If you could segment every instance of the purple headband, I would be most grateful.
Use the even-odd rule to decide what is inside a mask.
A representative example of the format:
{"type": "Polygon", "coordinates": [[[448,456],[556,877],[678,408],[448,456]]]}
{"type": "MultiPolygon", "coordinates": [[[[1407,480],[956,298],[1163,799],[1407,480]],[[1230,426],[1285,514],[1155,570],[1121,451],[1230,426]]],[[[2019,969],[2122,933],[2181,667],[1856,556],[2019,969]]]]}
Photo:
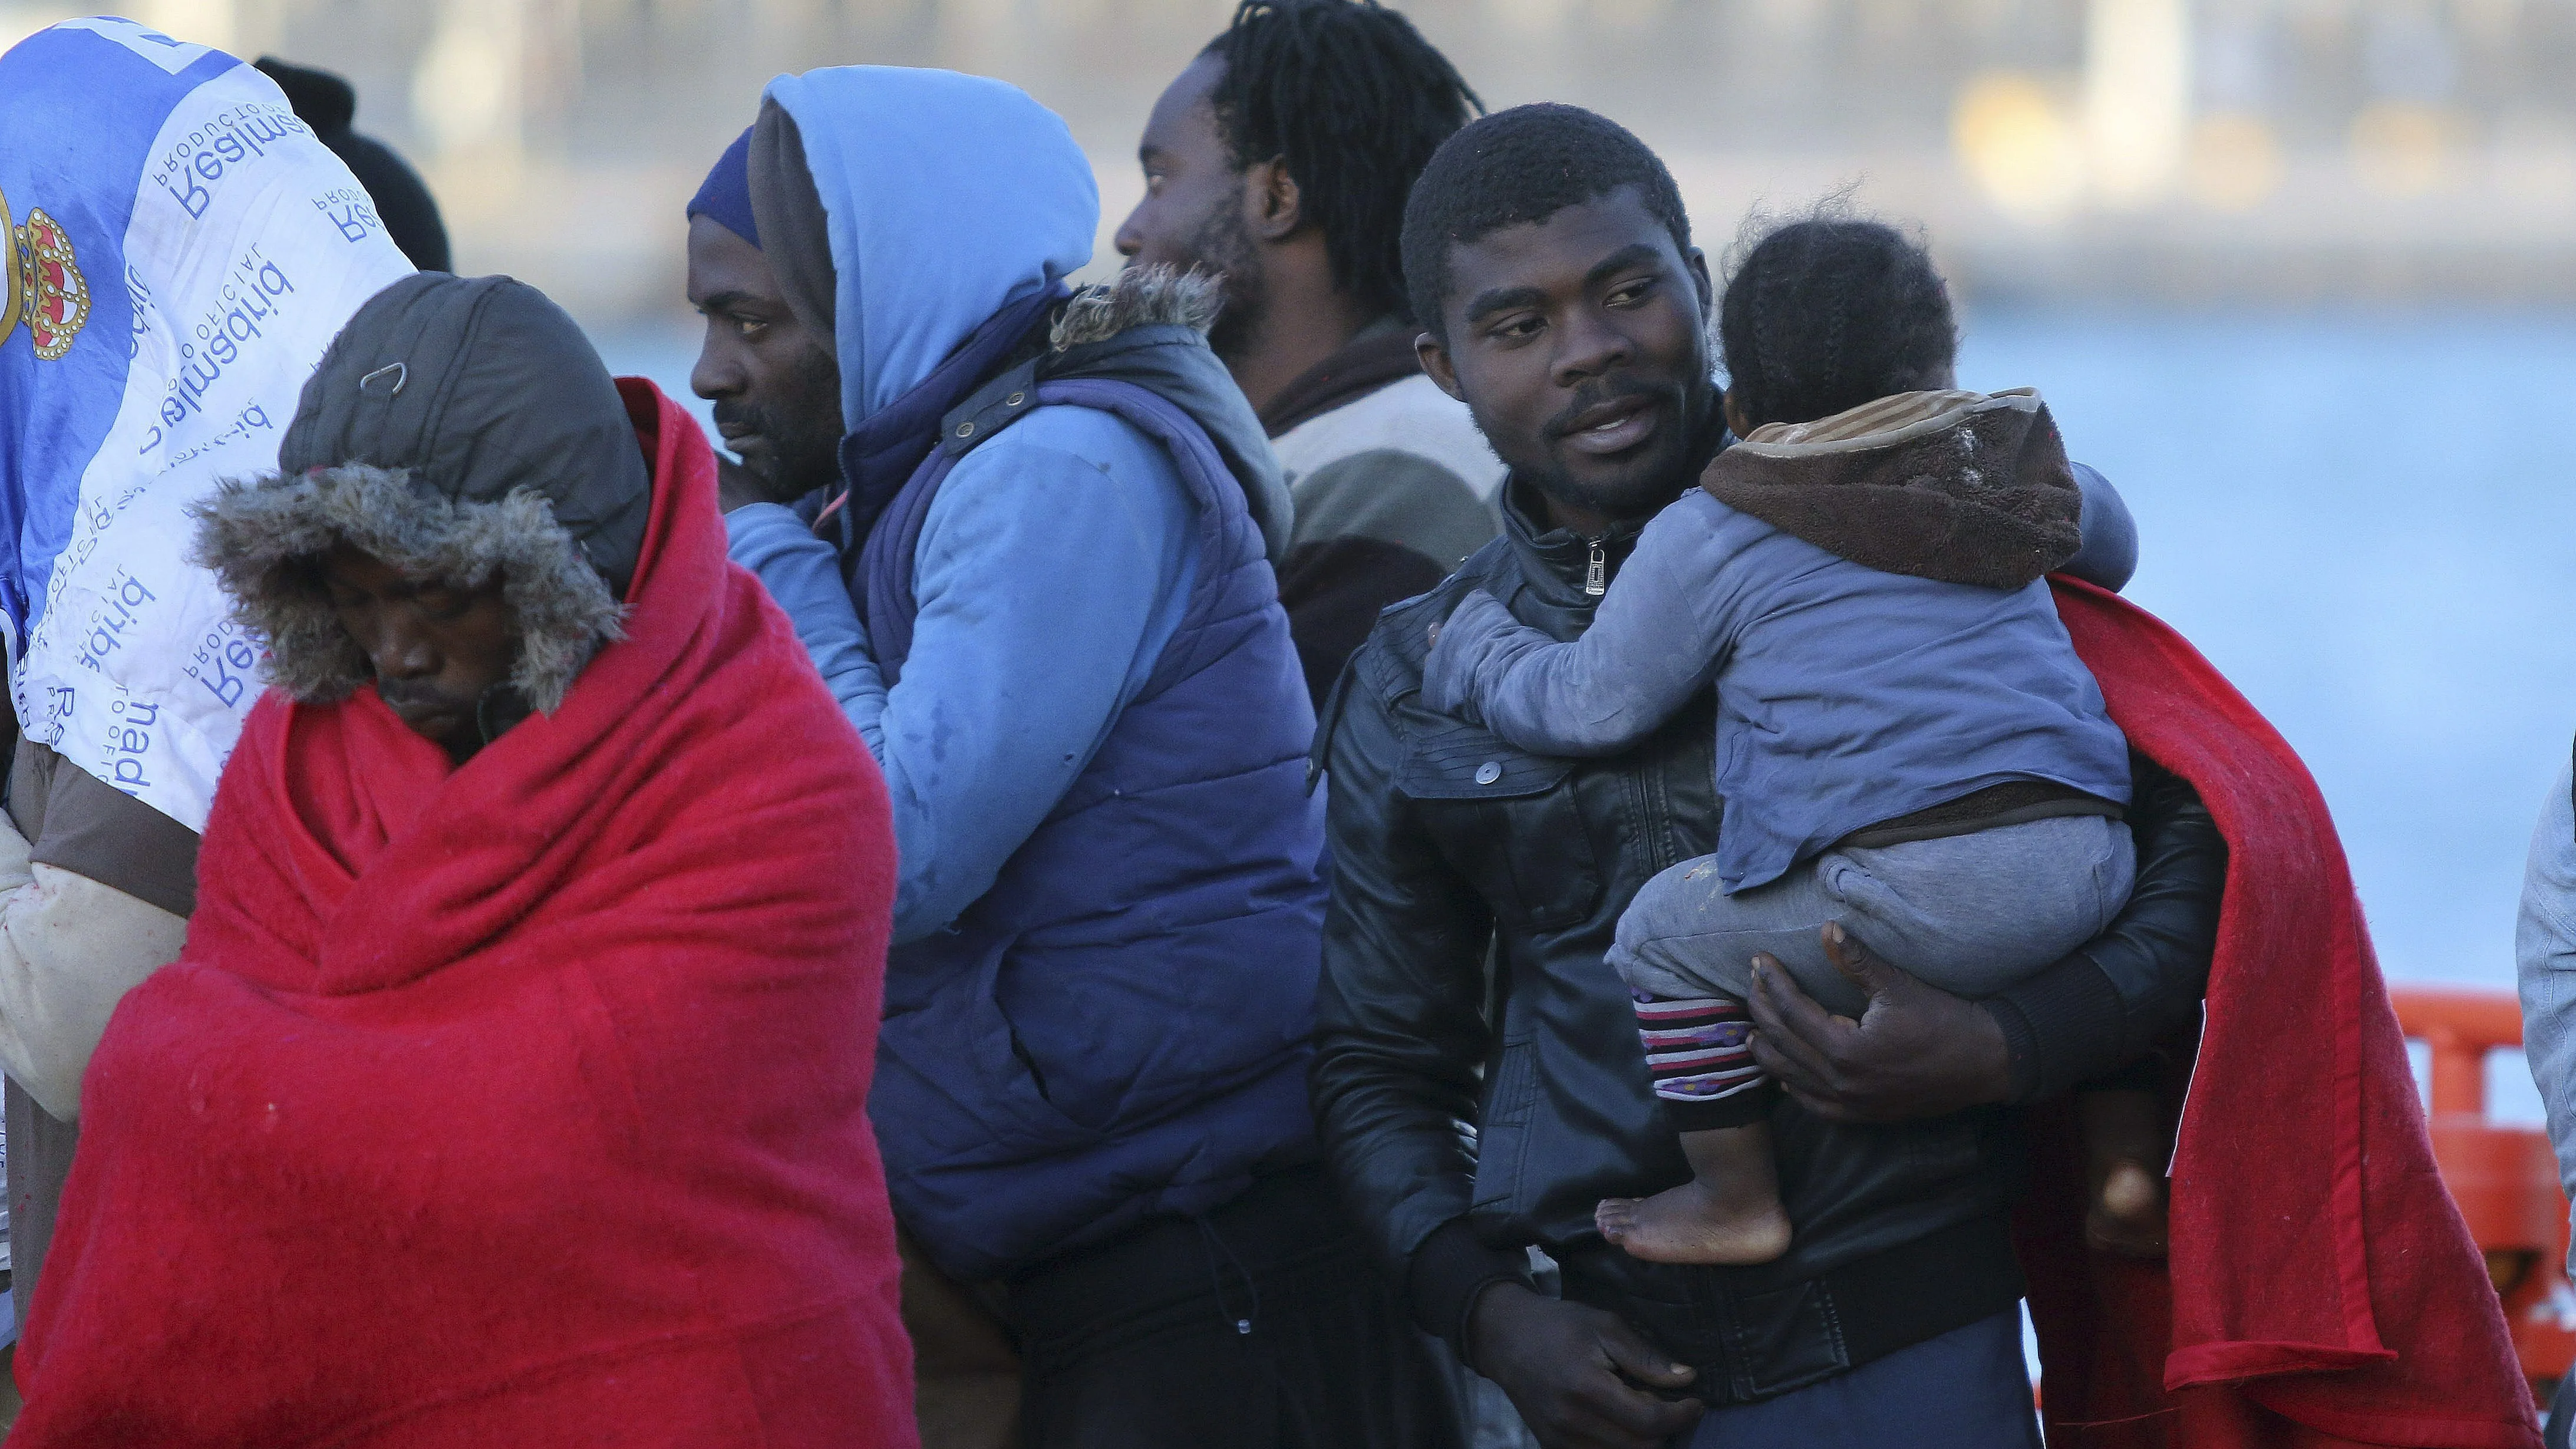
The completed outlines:
{"type": "Polygon", "coordinates": [[[757,248],[761,244],[752,208],[748,177],[748,148],[752,130],[748,128],[727,147],[687,207],[687,216],[707,215],[757,248]]]}

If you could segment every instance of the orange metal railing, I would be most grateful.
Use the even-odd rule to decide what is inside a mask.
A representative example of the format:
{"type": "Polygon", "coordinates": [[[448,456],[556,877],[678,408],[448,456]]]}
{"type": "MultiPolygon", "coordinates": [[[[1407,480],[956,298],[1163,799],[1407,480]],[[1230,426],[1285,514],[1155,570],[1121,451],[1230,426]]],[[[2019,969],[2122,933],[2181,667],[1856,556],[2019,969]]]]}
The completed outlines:
{"type": "Polygon", "coordinates": [[[2485,1068],[2491,1050],[2522,1046],[2522,1021],[2512,993],[2448,987],[2391,986],[2390,998],[2404,1033],[2430,1048],[2430,1130],[2438,1167],[2485,1258],[2526,1374],[2542,1403],[2576,1357],[2576,1297],[2565,1272],[2570,1233],[2569,1206],[2560,1186],[2556,1162],[2544,1131],[2496,1125],[2486,1118],[2485,1068]]]}

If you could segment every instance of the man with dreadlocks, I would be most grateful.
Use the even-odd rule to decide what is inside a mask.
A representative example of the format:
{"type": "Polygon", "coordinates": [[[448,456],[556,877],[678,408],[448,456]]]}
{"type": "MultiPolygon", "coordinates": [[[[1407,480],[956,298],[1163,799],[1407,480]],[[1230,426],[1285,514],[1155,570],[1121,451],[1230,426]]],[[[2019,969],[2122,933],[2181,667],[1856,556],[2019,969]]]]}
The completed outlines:
{"type": "Polygon", "coordinates": [[[1258,414],[1292,493],[1296,520],[1279,587],[1309,689],[1318,706],[1385,604],[1424,592],[1497,531],[1493,501],[1504,471],[1460,404],[1422,375],[1398,246],[1406,194],[1436,148],[1483,107],[1452,66],[1404,17],[1370,0],[1242,0],[1230,27],[1210,42],[1156,102],[1139,149],[1148,191],[1115,237],[1131,265],[1168,265],[1220,273],[1225,305],[1209,339],[1258,414]]]}

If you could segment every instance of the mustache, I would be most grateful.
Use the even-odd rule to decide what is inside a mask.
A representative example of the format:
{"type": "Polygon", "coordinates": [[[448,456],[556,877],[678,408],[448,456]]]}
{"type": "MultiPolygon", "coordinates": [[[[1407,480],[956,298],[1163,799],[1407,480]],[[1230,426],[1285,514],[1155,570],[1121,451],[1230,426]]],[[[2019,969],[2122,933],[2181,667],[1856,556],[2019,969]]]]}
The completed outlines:
{"type": "Polygon", "coordinates": [[[1552,439],[1559,439],[1580,430],[1574,420],[1589,410],[1610,402],[1632,398],[1650,401],[1670,401],[1678,405],[1684,393],[1679,384],[1659,384],[1635,378],[1598,380],[1578,388],[1572,400],[1544,426],[1545,435],[1552,439]]]}
{"type": "Polygon", "coordinates": [[[770,421],[763,410],[737,399],[720,399],[713,405],[712,416],[720,429],[771,435],[770,421]]]}
{"type": "Polygon", "coordinates": [[[406,680],[389,680],[380,678],[375,682],[379,695],[388,706],[397,710],[429,708],[467,709],[474,701],[461,699],[431,684],[406,680]]]}

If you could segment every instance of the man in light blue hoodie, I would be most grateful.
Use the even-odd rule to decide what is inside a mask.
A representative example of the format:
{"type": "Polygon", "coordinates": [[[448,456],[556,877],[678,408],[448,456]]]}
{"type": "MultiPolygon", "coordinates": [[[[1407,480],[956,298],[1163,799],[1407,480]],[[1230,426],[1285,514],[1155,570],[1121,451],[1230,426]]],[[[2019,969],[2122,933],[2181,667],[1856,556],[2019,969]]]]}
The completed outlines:
{"type": "Polygon", "coordinates": [[[726,487],[733,557],[765,580],[888,777],[902,864],[873,1112],[899,1218],[944,1273],[967,1283],[1000,1283],[1022,1358],[1029,1445],[1446,1445],[1453,1431],[1437,1382],[1319,1172],[1306,1084],[1322,910],[1320,808],[1303,775],[1313,721],[1271,570],[1287,538],[1288,506],[1257,421],[1204,341],[1214,287],[1158,272],[1073,296],[1061,279],[1088,259],[1098,207],[1088,164],[1059,119],[1011,86],[945,72],[850,66],[781,79],[691,207],[690,294],[709,326],[693,382],[743,466],[726,487]]]}

